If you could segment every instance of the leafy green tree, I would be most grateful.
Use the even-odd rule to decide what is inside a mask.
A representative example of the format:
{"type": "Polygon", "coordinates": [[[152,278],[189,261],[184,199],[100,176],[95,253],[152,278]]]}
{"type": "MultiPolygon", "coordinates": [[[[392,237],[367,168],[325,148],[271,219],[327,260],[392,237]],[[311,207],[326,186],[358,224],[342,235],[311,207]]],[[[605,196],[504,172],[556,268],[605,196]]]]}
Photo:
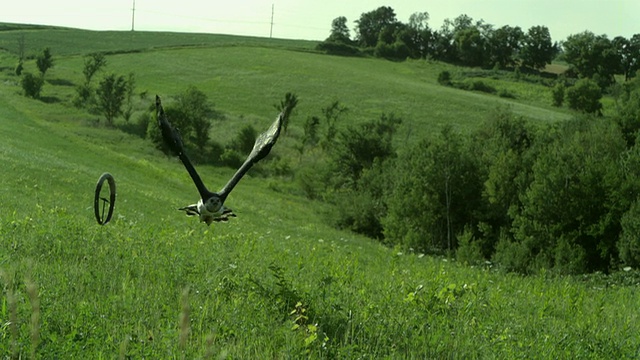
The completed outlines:
{"type": "Polygon", "coordinates": [[[478,220],[485,224],[481,227],[482,236],[481,241],[484,256],[489,257],[495,250],[497,241],[511,232],[511,228],[514,218],[522,206],[520,196],[530,183],[532,162],[536,157],[533,149],[534,141],[534,134],[524,119],[516,117],[508,109],[498,108],[480,127],[473,137],[473,145],[471,152],[477,155],[482,171],[481,177],[483,182],[481,211],[479,211],[478,220]]]}
{"type": "Polygon", "coordinates": [[[539,153],[532,168],[532,181],[520,197],[523,203],[521,212],[515,217],[513,230],[516,239],[527,252],[525,268],[535,271],[541,268],[555,268],[560,272],[580,273],[585,271],[606,270],[615,261],[616,243],[620,229],[620,219],[625,208],[626,197],[623,193],[624,178],[620,171],[619,159],[625,150],[625,143],[619,130],[613,122],[589,118],[562,123],[555,131],[548,132],[553,140],[539,153]]]}
{"type": "Polygon", "coordinates": [[[184,93],[180,94],[176,98],[177,102],[176,107],[179,111],[183,113],[186,120],[185,126],[187,129],[181,130],[183,137],[187,137],[199,150],[203,151],[209,139],[209,133],[211,126],[211,120],[222,118],[221,114],[217,113],[213,108],[205,94],[194,86],[189,86],[184,93]]]}
{"type": "Polygon", "coordinates": [[[461,62],[466,65],[471,66],[480,66],[484,64],[485,48],[485,41],[480,32],[480,28],[473,26],[457,31],[454,38],[457,48],[457,53],[461,62]]]}
{"type": "Polygon", "coordinates": [[[133,97],[135,89],[135,73],[129,73],[128,78],[126,82],[126,93],[125,97],[126,101],[126,105],[123,114],[125,121],[129,121],[133,112],[133,97]]]}
{"type": "Polygon", "coordinates": [[[513,27],[506,25],[491,32],[487,41],[487,47],[490,66],[497,66],[500,68],[504,68],[515,65],[517,61],[517,56],[521,47],[524,36],[524,33],[519,26],[513,27]]]}
{"type": "Polygon", "coordinates": [[[95,95],[95,90],[91,83],[94,76],[97,72],[105,67],[107,63],[104,54],[100,53],[95,53],[85,57],[84,62],[83,74],[85,78],[85,82],[76,86],[76,96],[72,103],[77,107],[93,108],[96,102],[95,95]]]}
{"type": "Polygon", "coordinates": [[[619,36],[612,40],[612,44],[621,62],[620,67],[620,71],[625,77],[625,81],[627,81],[633,77],[640,68],[640,34],[635,34],[629,39],[619,36]]]}
{"type": "Polygon", "coordinates": [[[289,92],[287,92],[284,99],[280,101],[280,103],[275,105],[275,107],[278,111],[282,112],[284,116],[283,121],[283,129],[286,134],[287,131],[290,117],[293,111],[296,107],[298,103],[298,98],[296,94],[289,92]]]}
{"type": "Polygon", "coordinates": [[[340,103],[338,100],[336,100],[326,107],[322,109],[322,113],[324,117],[324,122],[326,125],[325,135],[323,140],[322,140],[321,144],[324,149],[329,149],[333,144],[336,138],[337,132],[337,122],[344,114],[348,112],[348,108],[340,103]]]}
{"type": "Polygon", "coordinates": [[[98,102],[98,107],[99,109],[105,117],[107,124],[112,125],[115,118],[122,115],[122,106],[125,98],[127,85],[124,76],[117,76],[113,73],[108,75],[101,81],[97,90],[98,102]]]}
{"type": "Polygon", "coordinates": [[[43,52],[36,57],[36,64],[43,78],[48,70],[54,66],[54,62],[50,49],[48,47],[43,50],[43,52]]]}
{"type": "Polygon", "coordinates": [[[85,57],[84,62],[83,74],[85,78],[85,83],[87,84],[91,83],[93,76],[100,70],[107,66],[107,62],[104,53],[94,53],[85,57]]]}
{"type": "Polygon", "coordinates": [[[40,76],[34,75],[28,72],[22,76],[21,85],[24,91],[26,96],[36,99],[40,98],[41,91],[44,83],[44,79],[40,76]]]}
{"type": "Polygon", "coordinates": [[[597,36],[590,31],[586,31],[581,33],[568,36],[566,40],[563,44],[564,54],[564,59],[581,77],[597,79],[600,87],[604,88],[614,83],[614,73],[621,72],[622,60],[618,52],[611,41],[604,35],[597,36]]]}
{"type": "Polygon", "coordinates": [[[332,20],[331,28],[331,32],[329,36],[325,41],[336,42],[334,43],[351,44],[352,42],[350,36],[350,32],[347,23],[347,17],[341,16],[332,20]]]}
{"type": "Polygon", "coordinates": [[[388,212],[383,222],[386,241],[397,244],[432,253],[442,253],[456,248],[456,238],[464,229],[466,225],[474,225],[474,212],[477,208],[480,200],[481,186],[477,163],[468,148],[465,139],[449,127],[445,127],[438,138],[432,141],[424,140],[400,156],[396,162],[393,173],[387,186],[392,189],[387,198],[388,212]]]}
{"type": "Polygon", "coordinates": [[[629,147],[633,146],[636,142],[637,135],[640,128],[640,78],[635,78],[626,82],[621,88],[620,94],[617,100],[617,113],[613,119],[617,122],[621,129],[629,147]]]}
{"type": "Polygon", "coordinates": [[[571,109],[590,114],[601,114],[602,105],[600,101],[602,97],[602,91],[595,81],[588,79],[582,79],[577,81],[575,85],[567,89],[566,95],[568,104],[571,109]]]}
{"type": "Polygon", "coordinates": [[[410,15],[409,22],[407,25],[397,36],[409,49],[411,57],[416,58],[426,58],[430,51],[432,38],[432,32],[428,24],[429,18],[429,12],[417,12],[410,15]]]}
{"type": "Polygon", "coordinates": [[[375,47],[383,30],[388,27],[398,23],[395,12],[391,7],[383,6],[369,12],[362,13],[360,17],[356,22],[356,39],[360,46],[365,47],[375,47]]]}
{"type": "Polygon", "coordinates": [[[520,58],[524,66],[535,69],[542,69],[553,60],[557,53],[557,47],[552,42],[549,30],[546,26],[532,26],[524,36],[521,50],[520,51],[520,58]]]}
{"type": "Polygon", "coordinates": [[[637,268],[640,264],[640,201],[636,200],[629,209],[623,216],[621,220],[621,224],[622,230],[620,238],[617,244],[617,248],[619,252],[619,257],[623,264],[637,268]]]}

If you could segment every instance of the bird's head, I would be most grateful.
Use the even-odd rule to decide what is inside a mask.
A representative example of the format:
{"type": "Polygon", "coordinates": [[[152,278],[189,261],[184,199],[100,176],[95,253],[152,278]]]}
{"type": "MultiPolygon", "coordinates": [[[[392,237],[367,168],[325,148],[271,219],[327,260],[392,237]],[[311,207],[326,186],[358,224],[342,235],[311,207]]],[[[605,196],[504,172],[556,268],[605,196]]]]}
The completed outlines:
{"type": "Polygon", "coordinates": [[[212,213],[217,213],[221,212],[221,209],[223,205],[223,202],[221,198],[218,194],[212,194],[212,196],[211,196],[205,200],[203,200],[203,204],[207,212],[212,213]]]}

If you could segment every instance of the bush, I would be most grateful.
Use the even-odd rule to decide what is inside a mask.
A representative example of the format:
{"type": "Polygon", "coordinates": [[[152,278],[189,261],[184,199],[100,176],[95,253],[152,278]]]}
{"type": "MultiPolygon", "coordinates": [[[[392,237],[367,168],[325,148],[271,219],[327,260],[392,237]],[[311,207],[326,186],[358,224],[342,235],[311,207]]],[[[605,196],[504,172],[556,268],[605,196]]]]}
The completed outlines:
{"type": "Polygon", "coordinates": [[[465,228],[464,232],[460,235],[457,238],[459,246],[456,252],[456,258],[458,262],[469,265],[478,265],[483,263],[485,259],[484,259],[480,242],[475,239],[472,230],[469,228],[465,228]]]}
{"type": "Polygon", "coordinates": [[[622,231],[617,246],[619,253],[620,260],[626,265],[634,267],[640,267],[640,200],[637,200],[623,216],[621,220],[622,231]]]}
{"type": "Polygon", "coordinates": [[[504,89],[500,89],[502,90],[498,91],[498,96],[503,98],[507,98],[514,99],[516,98],[515,94],[514,94],[508,90],[504,89]]]}
{"type": "Polygon", "coordinates": [[[316,50],[322,51],[326,53],[331,55],[352,56],[356,56],[360,55],[360,50],[356,47],[348,44],[330,41],[325,41],[320,43],[316,46],[316,50]]]}
{"type": "Polygon", "coordinates": [[[443,70],[445,71],[440,72],[437,80],[440,85],[450,86],[451,84],[451,75],[449,71],[443,70]]]}
{"type": "Polygon", "coordinates": [[[26,96],[31,98],[38,99],[40,95],[44,82],[43,78],[41,76],[37,76],[27,72],[23,75],[21,83],[23,89],[26,96]]]}
{"type": "Polygon", "coordinates": [[[236,151],[241,154],[244,154],[248,155],[252,150],[259,132],[255,129],[252,125],[248,124],[243,127],[229,145],[229,148],[236,151]]]}
{"type": "Polygon", "coordinates": [[[553,103],[552,101],[553,106],[560,107],[563,105],[565,94],[565,85],[561,82],[559,82],[553,87],[552,92],[552,97],[553,103]]]}
{"type": "Polygon", "coordinates": [[[21,76],[24,68],[23,62],[21,61],[19,61],[18,64],[15,69],[15,73],[17,76],[21,76]]]}
{"type": "Polygon", "coordinates": [[[584,113],[601,115],[602,105],[600,101],[602,97],[602,93],[601,89],[595,81],[587,79],[581,79],[572,87],[569,88],[566,92],[568,104],[570,108],[584,113]]]}

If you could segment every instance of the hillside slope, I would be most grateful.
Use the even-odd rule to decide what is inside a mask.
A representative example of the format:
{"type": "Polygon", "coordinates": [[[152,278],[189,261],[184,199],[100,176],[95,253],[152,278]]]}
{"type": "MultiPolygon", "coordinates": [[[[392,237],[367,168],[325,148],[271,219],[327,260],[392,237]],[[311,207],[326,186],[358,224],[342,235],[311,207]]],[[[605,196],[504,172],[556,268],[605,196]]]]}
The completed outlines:
{"type": "MultiPolygon", "coordinates": [[[[118,130],[95,124],[95,117],[68,105],[74,83],[81,81],[81,56],[58,57],[43,91],[50,103],[24,98],[4,59],[0,96],[0,277],[4,288],[0,300],[0,352],[6,356],[36,354],[42,358],[203,358],[214,356],[237,358],[568,358],[630,358],[637,356],[640,296],[634,286],[609,285],[607,278],[548,278],[543,275],[525,278],[461,265],[437,258],[386,248],[376,242],[328,227],[319,216],[325,205],[286,193],[281,180],[247,176],[226,201],[239,217],[208,227],[175,210],[197,200],[197,193],[181,164],[155,150],[150,142],[118,130]],[[93,218],[93,193],[96,180],[104,171],[114,174],[119,192],[113,222],[101,228],[93,218]]],[[[402,64],[366,59],[344,59],[270,48],[235,48],[159,50],[109,56],[109,71],[135,71],[139,89],[170,96],[193,83],[210,94],[217,107],[230,117],[220,128],[233,130],[245,123],[268,124],[276,114],[272,106],[287,91],[296,91],[303,100],[296,116],[302,119],[337,97],[352,109],[351,121],[358,121],[383,111],[401,111],[425,135],[437,124],[451,121],[468,128],[502,99],[435,86],[433,78],[441,65],[402,64]]],[[[233,170],[197,165],[207,184],[214,188],[225,183],[233,170]]],[[[549,122],[567,114],[510,100],[514,108],[549,122]]],[[[139,100],[138,111],[148,108],[151,97],[139,100]]],[[[287,137],[273,149],[284,156],[287,137]]]]}

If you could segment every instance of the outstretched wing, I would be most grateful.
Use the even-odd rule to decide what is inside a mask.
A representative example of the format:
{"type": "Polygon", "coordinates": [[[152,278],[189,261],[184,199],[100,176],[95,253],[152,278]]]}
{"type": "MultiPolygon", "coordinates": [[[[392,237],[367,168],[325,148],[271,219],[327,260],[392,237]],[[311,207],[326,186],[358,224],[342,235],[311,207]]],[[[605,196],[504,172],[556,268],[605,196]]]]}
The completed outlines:
{"type": "Polygon", "coordinates": [[[156,107],[158,122],[162,135],[164,141],[179,158],[187,170],[197,188],[200,195],[204,201],[213,195],[206,187],[184,151],[184,144],[178,131],[170,124],[163,109],[161,102],[160,97],[156,95],[156,107]]]}
{"type": "Polygon", "coordinates": [[[268,130],[259,135],[255,142],[251,152],[245,161],[223,188],[218,193],[223,202],[236,185],[248,170],[257,162],[267,156],[279,137],[284,119],[284,113],[280,113],[268,130]]]}

